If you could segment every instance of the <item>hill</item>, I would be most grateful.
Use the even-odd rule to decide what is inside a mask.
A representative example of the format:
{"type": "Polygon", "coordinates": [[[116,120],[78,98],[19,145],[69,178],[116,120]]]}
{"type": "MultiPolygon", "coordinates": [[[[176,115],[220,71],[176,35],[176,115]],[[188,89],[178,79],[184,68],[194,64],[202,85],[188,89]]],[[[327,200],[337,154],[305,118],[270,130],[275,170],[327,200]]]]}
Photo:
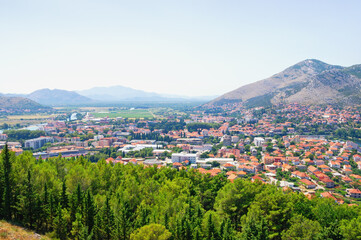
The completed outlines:
{"type": "Polygon", "coordinates": [[[352,66],[347,68],[335,65],[331,65],[315,59],[308,59],[294,65],[277,74],[274,75],[269,78],[246,85],[223,95],[206,104],[206,106],[219,105],[235,102],[242,102],[247,106],[251,107],[262,106],[281,103],[322,104],[343,103],[349,104],[357,102],[361,103],[361,65],[352,66]]]}
{"type": "Polygon", "coordinates": [[[35,91],[25,96],[30,99],[40,103],[48,106],[67,105],[76,105],[89,103],[93,102],[93,100],[87,97],[81,95],[73,91],[71,91],[56,89],[51,90],[49,89],[42,89],[35,91]]]}
{"type": "Polygon", "coordinates": [[[21,97],[12,97],[0,96],[0,110],[7,111],[15,111],[13,112],[20,111],[27,111],[25,110],[32,111],[41,111],[51,109],[48,107],[42,106],[42,105],[34,101],[27,98],[21,97]]]}

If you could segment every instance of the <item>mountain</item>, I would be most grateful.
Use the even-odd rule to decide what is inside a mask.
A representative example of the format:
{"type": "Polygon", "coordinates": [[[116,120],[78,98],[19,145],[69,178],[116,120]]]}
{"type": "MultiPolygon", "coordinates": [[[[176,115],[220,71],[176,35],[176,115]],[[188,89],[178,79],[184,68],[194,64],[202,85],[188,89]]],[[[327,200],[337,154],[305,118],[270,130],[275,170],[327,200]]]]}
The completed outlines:
{"type": "Polygon", "coordinates": [[[41,89],[24,96],[41,104],[42,104],[50,106],[69,105],[76,105],[90,103],[94,102],[93,100],[87,97],[79,95],[79,94],[73,91],[71,91],[56,89],[51,90],[49,89],[41,89]]]}
{"type": "Polygon", "coordinates": [[[128,101],[159,102],[172,102],[193,101],[208,101],[214,98],[205,96],[203,97],[190,97],[174,95],[154,93],[155,92],[148,92],[118,85],[119,86],[101,87],[95,87],[90,89],[77,91],[79,94],[98,101],[103,102],[111,102],[128,101]]]}
{"type": "Polygon", "coordinates": [[[361,103],[361,65],[356,65],[349,67],[344,67],[335,65],[331,65],[314,59],[307,59],[292,66],[279,73],[274,75],[269,78],[246,85],[223,95],[206,104],[206,106],[213,106],[236,102],[242,102],[247,106],[251,107],[264,106],[281,103],[321,104],[344,103],[352,103],[356,102],[361,103]]]}
{"type": "Polygon", "coordinates": [[[128,99],[141,98],[146,98],[144,99],[153,98],[157,98],[161,97],[160,95],[156,93],[146,92],[141,90],[137,90],[132,88],[120,86],[112,86],[110,87],[95,87],[90,89],[77,91],[77,93],[95,100],[112,102],[113,101],[120,101],[128,99]]]}
{"type": "Polygon", "coordinates": [[[0,110],[11,111],[23,111],[27,110],[32,111],[37,111],[50,110],[50,108],[48,107],[43,106],[36,102],[32,100],[22,97],[12,97],[0,96],[0,110]]]}

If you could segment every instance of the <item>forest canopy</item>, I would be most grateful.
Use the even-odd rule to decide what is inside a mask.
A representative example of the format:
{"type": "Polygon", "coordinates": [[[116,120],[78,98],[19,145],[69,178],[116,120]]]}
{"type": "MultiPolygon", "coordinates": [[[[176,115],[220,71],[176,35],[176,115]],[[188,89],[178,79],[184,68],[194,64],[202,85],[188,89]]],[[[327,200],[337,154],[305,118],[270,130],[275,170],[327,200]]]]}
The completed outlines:
{"type": "Polygon", "coordinates": [[[333,200],[317,198],[309,200],[301,193],[285,192],[275,186],[245,179],[237,179],[231,184],[223,173],[214,177],[202,174],[193,169],[181,170],[165,167],[134,165],[109,164],[103,159],[94,164],[84,157],[72,158],[55,157],[46,160],[33,158],[31,151],[17,156],[6,148],[1,152],[0,166],[0,218],[8,221],[19,223],[25,227],[58,239],[172,239],[177,240],[192,239],[354,239],[361,234],[361,214],[359,206],[338,205],[333,200]]]}

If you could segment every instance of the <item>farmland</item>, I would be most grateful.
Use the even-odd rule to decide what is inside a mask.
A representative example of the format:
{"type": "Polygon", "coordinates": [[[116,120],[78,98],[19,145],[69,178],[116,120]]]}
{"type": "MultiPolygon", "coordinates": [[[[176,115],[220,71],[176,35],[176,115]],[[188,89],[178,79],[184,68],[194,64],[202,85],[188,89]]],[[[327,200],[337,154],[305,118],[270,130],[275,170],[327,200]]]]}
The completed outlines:
{"type": "Polygon", "coordinates": [[[150,110],[146,109],[135,109],[131,110],[121,110],[106,112],[92,112],[91,114],[96,118],[101,118],[105,117],[114,118],[118,117],[127,118],[153,118],[155,117],[153,113],[150,110]]]}

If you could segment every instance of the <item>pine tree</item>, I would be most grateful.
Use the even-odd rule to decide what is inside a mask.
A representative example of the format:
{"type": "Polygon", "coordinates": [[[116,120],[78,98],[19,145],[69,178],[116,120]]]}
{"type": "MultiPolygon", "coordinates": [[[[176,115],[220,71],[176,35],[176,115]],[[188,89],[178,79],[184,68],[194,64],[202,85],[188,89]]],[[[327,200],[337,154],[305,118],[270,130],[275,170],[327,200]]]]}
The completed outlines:
{"type": "Polygon", "coordinates": [[[76,220],[72,223],[72,227],[71,231],[72,239],[80,240],[84,240],[91,239],[91,234],[89,234],[88,229],[88,227],[83,225],[82,220],[82,215],[79,213],[77,213],[76,216],[76,220]]]}
{"type": "Polygon", "coordinates": [[[3,165],[3,161],[0,161],[0,219],[4,218],[4,203],[3,199],[4,195],[4,184],[5,186],[4,178],[3,165]]]}
{"type": "Polygon", "coordinates": [[[167,211],[164,216],[164,225],[168,230],[169,228],[169,219],[167,211]]]}
{"type": "Polygon", "coordinates": [[[57,215],[55,219],[54,220],[54,228],[57,238],[61,239],[59,240],[63,240],[67,239],[67,224],[64,218],[63,219],[62,209],[60,204],[58,204],[57,211],[57,215]]]}
{"type": "Polygon", "coordinates": [[[212,218],[212,214],[209,214],[208,220],[207,223],[207,232],[206,232],[208,239],[218,239],[218,233],[212,218]]]}
{"type": "Polygon", "coordinates": [[[61,203],[63,208],[68,208],[68,196],[66,191],[67,191],[66,185],[65,181],[63,181],[62,188],[61,203]]]}
{"type": "Polygon", "coordinates": [[[92,196],[89,190],[88,190],[86,199],[85,204],[85,223],[88,228],[88,231],[89,235],[92,230],[94,225],[94,221],[96,210],[94,201],[92,196]]]}
{"type": "Polygon", "coordinates": [[[121,233],[121,239],[126,240],[124,239],[128,239],[131,231],[131,217],[132,213],[131,211],[129,202],[127,200],[123,200],[122,203],[120,211],[120,215],[118,219],[119,219],[121,225],[121,229],[120,235],[121,233]]]}
{"type": "Polygon", "coordinates": [[[50,215],[49,202],[49,196],[47,184],[45,182],[44,187],[44,189],[42,205],[41,218],[44,225],[42,230],[43,232],[47,232],[48,230],[48,216],[50,215]]]}
{"type": "Polygon", "coordinates": [[[11,178],[12,166],[10,158],[10,154],[7,143],[6,143],[2,152],[3,161],[4,191],[4,207],[3,211],[4,213],[4,217],[7,221],[12,219],[12,206],[11,208],[12,200],[12,187],[11,178]]]}
{"type": "Polygon", "coordinates": [[[35,200],[34,192],[32,184],[31,175],[31,173],[29,169],[28,172],[26,187],[25,206],[25,216],[26,226],[30,228],[32,228],[34,223],[34,210],[36,201],[35,200]]]}
{"type": "Polygon", "coordinates": [[[109,202],[109,198],[107,195],[105,204],[102,215],[104,234],[105,232],[105,236],[104,236],[106,240],[110,240],[111,239],[114,226],[114,222],[115,218],[109,202]]]}

